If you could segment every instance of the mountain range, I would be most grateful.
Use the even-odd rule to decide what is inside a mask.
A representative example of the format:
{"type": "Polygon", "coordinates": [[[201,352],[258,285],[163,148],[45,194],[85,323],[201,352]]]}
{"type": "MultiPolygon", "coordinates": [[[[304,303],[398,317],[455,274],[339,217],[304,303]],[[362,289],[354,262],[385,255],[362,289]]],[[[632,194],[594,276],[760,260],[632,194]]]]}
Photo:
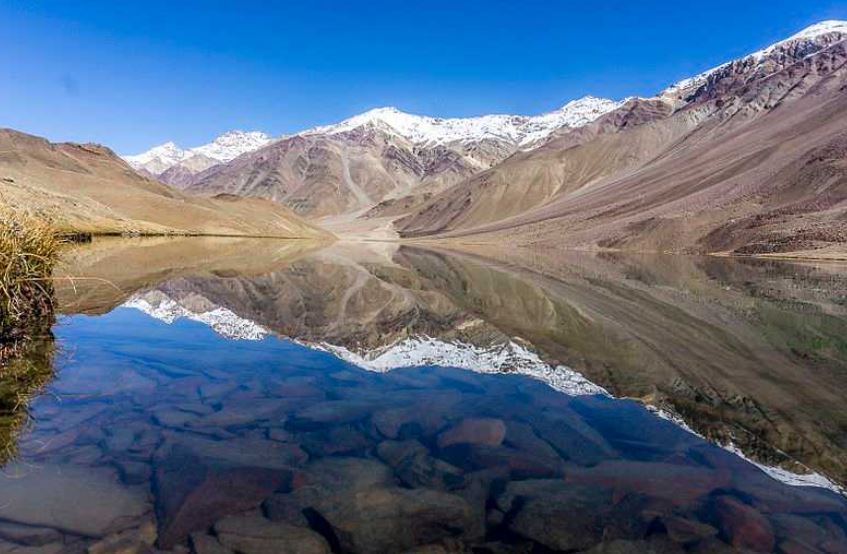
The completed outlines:
{"type": "Polygon", "coordinates": [[[409,114],[392,107],[374,109],[336,124],[318,127],[272,141],[263,133],[234,131],[222,135],[209,144],[185,151],[170,142],[135,156],[124,157],[136,169],[167,183],[197,194],[227,193],[267,198],[286,204],[302,215],[315,217],[359,213],[387,200],[392,200],[414,193],[419,195],[441,191],[462,179],[489,168],[517,151],[537,146],[559,132],[583,125],[619,106],[619,102],[591,97],[587,97],[567,103],[557,110],[537,116],[489,115],[480,117],[443,119],[409,114]],[[227,152],[237,155],[215,162],[208,153],[211,146],[225,140],[233,146],[227,152]]]}
{"type": "Polygon", "coordinates": [[[208,145],[184,151],[169,143],[127,159],[134,167],[193,195],[210,196],[222,193],[273,200],[340,233],[353,228],[357,233],[388,232],[389,236],[558,247],[751,254],[842,256],[847,238],[847,182],[842,161],[847,144],[844,98],[847,22],[824,21],[763,49],[678,82],[649,98],[635,97],[614,101],[587,96],[541,116],[490,115],[472,118],[443,119],[409,114],[393,108],[377,108],[333,125],[320,126],[273,140],[261,133],[229,132],[208,145]],[[212,144],[229,141],[226,157],[209,155],[212,144]]]}

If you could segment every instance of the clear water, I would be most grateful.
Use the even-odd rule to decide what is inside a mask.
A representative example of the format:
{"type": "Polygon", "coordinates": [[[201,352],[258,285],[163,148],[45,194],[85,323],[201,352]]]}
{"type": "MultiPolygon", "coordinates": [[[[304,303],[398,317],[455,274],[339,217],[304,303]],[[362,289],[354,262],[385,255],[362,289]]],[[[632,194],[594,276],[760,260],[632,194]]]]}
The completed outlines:
{"type": "Polygon", "coordinates": [[[89,278],[58,290],[64,313],[55,327],[54,378],[29,405],[30,424],[22,430],[0,480],[0,551],[19,552],[552,552],[844,552],[847,547],[847,499],[836,490],[843,479],[844,411],[829,396],[843,397],[843,302],[840,273],[827,267],[684,259],[538,259],[508,262],[407,248],[388,252],[335,246],[291,253],[265,243],[252,249],[265,261],[255,267],[243,262],[244,245],[184,243],[176,253],[160,256],[169,247],[140,242],[93,244],[69,255],[66,272],[89,278]],[[824,485],[795,487],[787,480],[824,485]],[[656,415],[660,407],[677,421],[656,415]]]}

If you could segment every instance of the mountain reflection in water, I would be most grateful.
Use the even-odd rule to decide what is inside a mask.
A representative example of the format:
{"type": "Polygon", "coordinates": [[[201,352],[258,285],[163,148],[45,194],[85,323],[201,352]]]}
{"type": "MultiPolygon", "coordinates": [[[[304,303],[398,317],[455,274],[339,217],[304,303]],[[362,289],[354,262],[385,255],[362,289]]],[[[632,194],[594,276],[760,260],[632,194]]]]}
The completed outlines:
{"type": "Polygon", "coordinates": [[[153,542],[158,549],[203,552],[347,552],[462,551],[721,552],[732,547],[761,552],[840,552],[847,548],[847,499],[825,487],[791,486],[772,477],[836,488],[846,482],[844,386],[847,375],[847,276],[838,266],[789,264],[772,261],[652,256],[520,254],[520,260],[402,246],[206,239],[150,240],[100,240],[69,252],[63,271],[80,279],[57,286],[63,316],[55,329],[62,353],[55,360],[56,379],[29,407],[35,423],[18,439],[18,459],[6,465],[0,485],[0,551],[32,547],[48,552],[94,550],[107,553],[153,542]],[[714,443],[736,449],[766,471],[714,443]],[[640,402],[683,423],[657,417],[640,402]]]}

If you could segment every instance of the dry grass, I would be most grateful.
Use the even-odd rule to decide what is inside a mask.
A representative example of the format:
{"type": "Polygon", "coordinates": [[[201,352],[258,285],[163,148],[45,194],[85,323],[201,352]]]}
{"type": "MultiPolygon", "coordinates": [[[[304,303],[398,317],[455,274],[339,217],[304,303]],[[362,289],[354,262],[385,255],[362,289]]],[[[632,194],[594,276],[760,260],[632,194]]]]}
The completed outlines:
{"type": "Polygon", "coordinates": [[[15,439],[28,420],[27,406],[29,399],[51,378],[53,341],[50,329],[54,319],[52,273],[61,241],[50,222],[28,213],[0,206],[0,464],[8,461],[15,453],[15,439]]]}
{"type": "Polygon", "coordinates": [[[0,207],[0,345],[19,339],[29,325],[52,315],[53,309],[52,303],[53,291],[51,275],[61,241],[50,222],[27,213],[0,207]]]}
{"type": "Polygon", "coordinates": [[[53,357],[55,348],[53,338],[49,331],[49,327],[46,323],[40,332],[34,332],[35,338],[17,341],[15,348],[15,355],[4,360],[0,360],[0,464],[6,463],[14,458],[17,452],[17,438],[30,422],[29,402],[53,377],[53,357]]]}

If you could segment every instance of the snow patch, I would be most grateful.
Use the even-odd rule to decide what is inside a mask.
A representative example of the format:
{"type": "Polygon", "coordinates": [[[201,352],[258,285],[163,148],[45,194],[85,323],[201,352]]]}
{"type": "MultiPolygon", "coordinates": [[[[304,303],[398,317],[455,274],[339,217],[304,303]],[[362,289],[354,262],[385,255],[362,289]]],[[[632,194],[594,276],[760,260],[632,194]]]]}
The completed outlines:
{"type": "Polygon", "coordinates": [[[485,348],[460,341],[447,342],[432,337],[422,336],[405,339],[388,346],[359,354],[340,346],[321,343],[319,347],[350,363],[368,371],[385,372],[397,369],[431,365],[456,368],[487,374],[515,374],[527,376],[543,382],[555,390],[571,395],[609,395],[605,389],[589,381],[580,374],[562,365],[552,366],[541,360],[538,355],[514,341],[485,348]]]}
{"type": "Polygon", "coordinates": [[[171,298],[163,294],[159,295],[155,298],[148,297],[143,294],[133,296],[121,306],[136,309],[154,318],[169,324],[183,318],[202,323],[212,328],[216,333],[227,338],[239,340],[261,340],[269,334],[266,329],[255,323],[239,316],[227,308],[219,307],[203,312],[194,312],[187,309],[171,298]]]}
{"type": "Polygon", "coordinates": [[[567,103],[560,109],[537,116],[503,115],[487,115],[469,118],[440,118],[410,114],[391,107],[377,108],[350,118],[334,125],[317,127],[300,133],[301,135],[336,134],[350,131],[369,124],[385,125],[414,144],[423,145],[436,145],[457,142],[473,142],[494,138],[522,146],[536,144],[559,129],[580,127],[619,107],[623,102],[587,96],[567,103]]]}
{"type": "Polygon", "coordinates": [[[195,156],[200,155],[220,163],[228,162],[243,154],[257,150],[274,141],[270,136],[262,132],[254,131],[249,132],[234,130],[225,133],[216,138],[211,143],[188,149],[183,149],[172,142],[168,142],[140,154],[122,156],[134,169],[146,169],[152,173],[157,174],[195,156]]]}
{"type": "Polygon", "coordinates": [[[847,490],[843,487],[819,473],[810,471],[809,473],[802,474],[789,471],[782,468],[769,466],[762,464],[746,456],[742,450],[732,443],[725,445],[718,445],[722,448],[734,454],[759,468],[770,477],[785,484],[793,486],[808,486],[824,488],[828,489],[843,495],[847,494],[847,490]]]}
{"type": "MultiPolygon", "coordinates": [[[[826,20],[810,26],[791,36],[767,47],[744,56],[740,60],[752,58],[758,63],[762,62],[781,47],[797,42],[814,42],[823,35],[838,34],[842,39],[847,37],[847,21],[833,20],[826,20]]],[[[683,91],[698,87],[705,83],[709,76],[733,63],[731,61],[719,65],[694,76],[678,81],[660,93],[659,96],[672,97],[683,91]]]]}

